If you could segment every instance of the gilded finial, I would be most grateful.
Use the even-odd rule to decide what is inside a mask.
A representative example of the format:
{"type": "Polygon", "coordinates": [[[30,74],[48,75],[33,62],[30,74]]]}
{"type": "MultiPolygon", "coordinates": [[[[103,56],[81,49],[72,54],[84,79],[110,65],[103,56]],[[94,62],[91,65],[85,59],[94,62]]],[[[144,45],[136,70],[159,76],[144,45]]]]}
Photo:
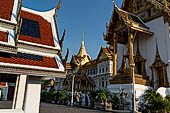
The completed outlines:
{"type": "Polygon", "coordinates": [[[156,58],[154,59],[159,60],[161,60],[159,52],[157,39],[156,37],[156,58]]]}
{"type": "Polygon", "coordinates": [[[55,9],[55,13],[56,15],[56,11],[59,10],[60,10],[61,4],[61,0],[59,0],[59,2],[56,8],[55,9]]]}
{"type": "Polygon", "coordinates": [[[82,37],[82,41],[84,41],[84,33],[84,31],[82,35],[83,35],[82,37]]]}
{"type": "Polygon", "coordinates": [[[114,5],[115,7],[116,5],[115,3],[114,0],[112,0],[112,1],[114,5]]]}

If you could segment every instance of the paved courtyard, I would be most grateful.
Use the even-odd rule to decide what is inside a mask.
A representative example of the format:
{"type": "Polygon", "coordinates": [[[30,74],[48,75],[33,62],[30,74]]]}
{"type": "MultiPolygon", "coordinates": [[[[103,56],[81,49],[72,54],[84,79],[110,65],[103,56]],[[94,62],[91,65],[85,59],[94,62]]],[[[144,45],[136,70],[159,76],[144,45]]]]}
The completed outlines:
{"type": "Polygon", "coordinates": [[[67,106],[54,104],[42,103],[41,102],[40,109],[40,113],[113,113],[111,112],[107,112],[95,110],[86,109],[75,107],[71,108],[73,107],[67,106]]]}

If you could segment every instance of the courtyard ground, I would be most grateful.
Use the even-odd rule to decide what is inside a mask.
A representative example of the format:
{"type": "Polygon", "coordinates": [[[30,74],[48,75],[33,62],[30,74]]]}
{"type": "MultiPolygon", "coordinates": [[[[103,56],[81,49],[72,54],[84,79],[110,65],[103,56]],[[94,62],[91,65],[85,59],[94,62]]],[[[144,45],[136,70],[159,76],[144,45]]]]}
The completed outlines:
{"type": "Polygon", "coordinates": [[[77,107],[73,107],[62,105],[53,104],[45,103],[41,103],[40,106],[40,113],[113,113],[111,112],[110,112],[106,111],[108,112],[96,110],[86,109],[77,107]]]}

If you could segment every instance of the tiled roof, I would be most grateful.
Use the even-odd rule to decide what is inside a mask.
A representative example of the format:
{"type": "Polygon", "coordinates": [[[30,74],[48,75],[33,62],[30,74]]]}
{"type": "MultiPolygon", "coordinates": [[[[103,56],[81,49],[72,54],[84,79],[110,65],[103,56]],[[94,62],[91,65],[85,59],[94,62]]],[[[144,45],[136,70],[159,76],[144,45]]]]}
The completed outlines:
{"type": "Polygon", "coordinates": [[[23,53],[18,52],[17,54],[10,54],[0,53],[0,62],[6,63],[17,64],[25,65],[36,66],[42,67],[53,68],[57,68],[57,69],[59,68],[56,62],[55,58],[48,57],[36,55],[29,54],[23,53]]]}
{"type": "Polygon", "coordinates": [[[14,0],[0,0],[0,18],[8,20],[11,20],[11,17],[13,9],[14,0]]]}
{"type": "Polygon", "coordinates": [[[108,48],[104,48],[104,50],[106,54],[108,57],[112,57],[112,53],[111,52],[108,48]]]}
{"type": "Polygon", "coordinates": [[[104,49],[106,53],[110,53],[110,51],[106,48],[104,48],[104,49]]]}
{"type": "MultiPolygon", "coordinates": [[[[25,11],[21,11],[21,18],[23,18],[31,21],[32,19],[33,23],[34,23],[38,22],[40,35],[40,39],[39,37],[35,37],[35,35],[29,36],[23,33],[22,35],[22,31],[23,32],[21,27],[21,33],[19,37],[19,40],[27,41],[29,42],[36,43],[49,46],[53,46],[54,48],[54,44],[52,32],[51,23],[50,23],[42,17],[38,15],[25,11]]],[[[31,25],[27,25],[28,27],[31,25]]],[[[33,29],[35,29],[34,27],[33,29]]]]}
{"type": "Polygon", "coordinates": [[[8,36],[7,32],[4,32],[0,31],[0,41],[7,42],[8,40],[8,36]]]}
{"type": "Polygon", "coordinates": [[[71,64],[69,63],[65,64],[68,66],[71,66],[71,64]]]}

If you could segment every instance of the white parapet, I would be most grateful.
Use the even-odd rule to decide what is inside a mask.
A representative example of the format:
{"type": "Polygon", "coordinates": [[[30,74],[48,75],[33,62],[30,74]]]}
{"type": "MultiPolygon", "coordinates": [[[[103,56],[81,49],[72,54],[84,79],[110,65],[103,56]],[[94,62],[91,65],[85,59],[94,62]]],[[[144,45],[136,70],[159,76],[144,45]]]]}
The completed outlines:
{"type": "Polygon", "coordinates": [[[158,88],[156,92],[159,93],[164,97],[168,95],[170,95],[170,88],[169,88],[162,87],[158,88]]]}
{"type": "MultiPolygon", "coordinates": [[[[111,92],[112,93],[118,93],[118,97],[120,93],[120,89],[125,89],[125,93],[127,93],[126,101],[129,103],[130,103],[129,110],[133,109],[132,108],[132,93],[133,95],[132,88],[132,84],[112,84],[108,86],[108,88],[111,92]]],[[[135,97],[137,101],[136,102],[137,104],[141,104],[139,103],[142,102],[142,98],[141,98],[145,91],[146,90],[152,87],[148,86],[142,85],[137,84],[136,83],[134,87],[135,91],[135,97]]],[[[141,106],[139,105],[138,105],[139,107],[141,106]]]]}

